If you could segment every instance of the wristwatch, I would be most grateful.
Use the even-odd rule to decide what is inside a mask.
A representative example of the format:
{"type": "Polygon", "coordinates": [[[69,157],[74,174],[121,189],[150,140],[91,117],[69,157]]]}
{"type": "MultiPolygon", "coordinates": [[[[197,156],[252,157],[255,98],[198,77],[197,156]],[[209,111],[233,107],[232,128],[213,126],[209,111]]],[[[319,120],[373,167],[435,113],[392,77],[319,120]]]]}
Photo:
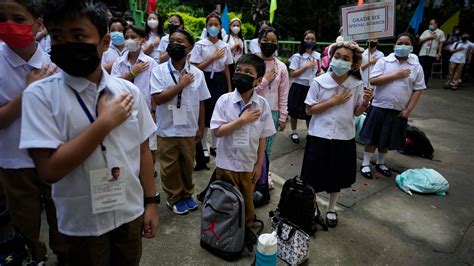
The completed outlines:
{"type": "Polygon", "coordinates": [[[149,197],[144,197],[144,205],[146,206],[148,204],[160,204],[160,194],[158,191],[155,196],[149,197]]]}

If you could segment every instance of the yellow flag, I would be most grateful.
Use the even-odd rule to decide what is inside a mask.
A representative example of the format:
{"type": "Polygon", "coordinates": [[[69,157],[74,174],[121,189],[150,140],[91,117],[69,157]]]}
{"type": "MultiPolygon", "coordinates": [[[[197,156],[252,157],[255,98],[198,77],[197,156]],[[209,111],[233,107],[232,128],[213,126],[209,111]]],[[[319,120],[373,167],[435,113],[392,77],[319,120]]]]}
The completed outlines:
{"type": "Polygon", "coordinates": [[[454,15],[449,18],[440,28],[446,35],[451,33],[454,27],[458,25],[459,23],[459,19],[460,11],[457,11],[454,15]]]}
{"type": "Polygon", "coordinates": [[[275,10],[277,10],[277,0],[271,0],[270,9],[270,23],[273,23],[275,10]]]}

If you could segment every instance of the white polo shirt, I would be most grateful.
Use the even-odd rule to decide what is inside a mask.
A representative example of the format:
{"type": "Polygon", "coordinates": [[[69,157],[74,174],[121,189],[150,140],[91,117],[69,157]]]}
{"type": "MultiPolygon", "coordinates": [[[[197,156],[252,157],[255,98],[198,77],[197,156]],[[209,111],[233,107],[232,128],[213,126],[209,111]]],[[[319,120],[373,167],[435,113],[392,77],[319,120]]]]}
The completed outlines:
{"type": "Polygon", "coordinates": [[[230,47],[238,43],[239,45],[240,43],[241,49],[239,50],[235,50],[233,51],[231,50],[233,56],[234,62],[238,62],[236,61],[243,55],[244,49],[244,41],[238,37],[234,37],[231,33],[231,35],[227,35],[225,39],[224,39],[225,41],[229,46],[230,47]]]}
{"type": "MultiPolygon", "coordinates": [[[[242,147],[238,147],[234,146],[234,137],[236,132],[223,137],[217,138],[217,149],[216,166],[220,168],[237,172],[252,172],[258,157],[257,153],[259,144],[259,139],[268,137],[276,133],[275,127],[272,120],[271,109],[265,99],[254,92],[247,104],[253,110],[257,109],[261,111],[261,115],[259,119],[252,123],[243,126],[240,130],[249,130],[249,145],[242,147]]],[[[210,123],[210,127],[213,131],[223,125],[238,119],[241,112],[246,106],[237,90],[223,95],[217,101],[210,123]]]]}
{"type": "Polygon", "coordinates": [[[299,52],[289,58],[290,64],[289,68],[294,71],[301,68],[305,66],[308,61],[316,61],[317,65],[312,68],[307,70],[299,76],[294,78],[292,82],[305,86],[309,86],[312,79],[316,77],[319,72],[321,68],[321,54],[315,51],[311,55],[305,52],[302,56],[299,52]]]}
{"type": "MultiPolygon", "coordinates": [[[[28,62],[25,61],[18,55],[7,45],[0,45],[4,47],[0,51],[0,82],[1,86],[0,93],[0,106],[3,106],[15,99],[26,87],[26,77],[31,70],[41,68],[46,64],[51,64],[50,57],[37,44],[37,49],[28,62]]],[[[33,162],[29,156],[27,151],[19,149],[21,125],[21,117],[18,117],[8,128],[0,129],[0,168],[11,169],[30,168],[34,168],[33,162]]]]}
{"type": "Polygon", "coordinates": [[[210,72],[221,72],[225,70],[225,65],[229,65],[233,63],[233,57],[229,45],[222,41],[223,40],[218,40],[215,44],[210,41],[206,38],[199,41],[195,44],[193,49],[191,52],[191,56],[189,61],[194,64],[199,64],[201,63],[211,56],[218,50],[225,47],[225,52],[223,56],[217,60],[208,65],[203,71],[210,72]]]}
{"type": "Polygon", "coordinates": [[[168,34],[163,37],[162,37],[157,49],[158,53],[158,56],[162,55],[161,54],[161,53],[166,52],[167,48],[169,44],[169,39],[170,35],[168,34]]]}
{"type": "Polygon", "coordinates": [[[412,95],[413,91],[426,89],[424,78],[423,70],[419,62],[415,58],[410,55],[407,61],[401,64],[393,53],[377,61],[371,73],[371,77],[376,77],[403,69],[411,69],[411,74],[407,77],[402,79],[398,79],[382,85],[378,85],[374,93],[374,97],[371,105],[381,108],[390,109],[401,111],[405,109],[412,95]]]}
{"type": "MultiPolygon", "coordinates": [[[[133,83],[137,86],[144,97],[146,103],[150,111],[151,109],[151,104],[150,81],[153,69],[159,65],[156,62],[152,57],[148,56],[141,51],[137,59],[137,63],[140,62],[148,62],[149,65],[147,69],[140,73],[133,79],[133,83]]],[[[131,70],[133,66],[130,62],[128,52],[127,52],[114,63],[112,68],[111,75],[115,77],[122,77],[131,70]]]]}
{"type": "Polygon", "coordinates": [[[261,49],[258,42],[258,38],[255,38],[251,40],[249,44],[249,50],[251,54],[254,54],[261,53],[261,49]]]}
{"type": "Polygon", "coordinates": [[[136,86],[125,80],[112,77],[104,71],[99,86],[84,78],[71,76],[65,73],[57,74],[45,79],[31,84],[24,93],[22,109],[23,116],[20,148],[25,149],[37,148],[54,149],[78,136],[91,124],[75,95],[74,90],[78,93],[91,113],[95,118],[95,110],[100,93],[105,89],[115,95],[130,92],[134,98],[134,104],[130,118],[110,132],[105,138],[103,143],[107,150],[107,164],[99,145],[87,159],[52,186],[52,194],[56,207],[59,231],[65,235],[76,236],[99,236],[139,217],[144,211],[144,193],[139,179],[140,165],[140,144],[150,137],[156,129],[155,125],[144,101],[143,97],[136,86]],[[111,168],[111,166],[121,166],[121,176],[127,179],[125,185],[127,204],[127,208],[96,214],[92,213],[91,193],[89,172],[94,169],[111,168]]]}
{"type": "MultiPolygon", "coordinates": [[[[438,53],[438,48],[440,44],[446,40],[445,35],[443,31],[437,28],[434,32],[437,34],[437,38],[426,41],[422,44],[420,49],[419,56],[428,56],[435,57],[438,53]]],[[[425,38],[431,36],[431,31],[429,30],[425,30],[420,37],[421,38],[425,38]]]]}
{"type": "MultiPolygon", "coordinates": [[[[159,48],[158,44],[157,46],[154,46],[152,52],[148,55],[151,57],[159,64],[160,62],[160,57],[159,59],[160,53],[158,50],[158,46],[159,48]]],[[[161,44],[161,37],[153,32],[150,31],[148,39],[145,44],[148,45],[150,45],[153,41],[155,38],[159,38],[161,44]]]]}
{"type": "MultiPolygon", "coordinates": [[[[187,124],[174,126],[173,123],[173,115],[172,106],[177,106],[178,99],[178,95],[177,95],[167,102],[157,106],[156,111],[157,131],[157,135],[161,137],[194,137],[198,128],[198,123],[200,102],[210,98],[211,96],[205,81],[204,75],[202,71],[193,65],[187,64],[184,70],[194,75],[194,79],[192,83],[182,90],[181,101],[181,108],[186,108],[187,120],[187,124]]],[[[172,78],[168,67],[170,61],[161,64],[153,70],[151,81],[151,94],[158,94],[176,85],[172,78]]],[[[170,66],[177,82],[179,82],[179,78],[180,72],[176,70],[170,62],[170,66]]]]}
{"type": "MultiPolygon", "coordinates": [[[[361,77],[364,83],[364,86],[367,88],[371,87],[371,88],[375,89],[375,86],[370,86],[369,82],[368,81],[368,77],[369,67],[371,71],[374,68],[375,64],[371,64],[370,66],[363,70],[360,67],[360,71],[361,77]]],[[[365,49],[365,50],[362,54],[362,65],[367,64],[369,61],[369,49],[365,49]]],[[[377,50],[373,53],[371,53],[370,58],[374,57],[378,59],[379,59],[384,57],[384,55],[381,51],[377,50]]]]}
{"type": "Polygon", "coordinates": [[[340,86],[331,76],[330,71],[313,79],[304,104],[310,106],[327,101],[331,99],[335,91],[350,90],[352,94],[351,98],[345,103],[332,107],[321,113],[312,115],[308,131],[309,135],[327,139],[348,140],[353,139],[355,135],[354,112],[358,104],[362,103],[364,86],[362,81],[357,79],[350,75],[340,86]]]}
{"type": "Polygon", "coordinates": [[[110,42],[109,48],[103,53],[102,58],[102,65],[108,64],[114,62],[119,58],[123,56],[127,50],[125,46],[121,52],[116,46],[111,43],[110,42]]]}

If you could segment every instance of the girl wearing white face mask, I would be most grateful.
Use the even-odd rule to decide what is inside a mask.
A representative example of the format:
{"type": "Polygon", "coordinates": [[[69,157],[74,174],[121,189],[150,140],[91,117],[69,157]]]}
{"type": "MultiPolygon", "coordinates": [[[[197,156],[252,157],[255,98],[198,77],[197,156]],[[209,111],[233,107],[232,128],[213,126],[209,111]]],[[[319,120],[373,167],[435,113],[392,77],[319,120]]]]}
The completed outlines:
{"type": "Polygon", "coordinates": [[[239,18],[235,18],[231,20],[229,25],[230,33],[226,38],[225,41],[230,47],[232,53],[233,59],[233,64],[229,65],[230,74],[232,80],[234,72],[235,68],[235,64],[240,57],[244,54],[245,48],[245,44],[242,33],[241,26],[241,21],[239,18]]]}
{"type": "Polygon", "coordinates": [[[145,29],[148,39],[146,43],[143,47],[144,53],[154,58],[157,63],[160,63],[160,52],[158,51],[158,47],[160,43],[161,39],[164,35],[163,25],[161,16],[157,13],[150,13],[147,17],[145,29]]]}
{"type": "Polygon", "coordinates": [[[312,186],[315,192],[325,191],[331,195],[326,215],[326,224],[333,229],[337,224],[337,215],[335,207],[341,189],[351,187],[356,178],[356,153],[354,117],[364,112],[368,106],[372,96],[372,90],[364,90],[364,85],[361,79],[359,70],[362,58],[360,54],[364,51],[356,43],[342,41],[332,45],[330,53],[332,57],[330,65],[330,71],[313,79],[305,101],[307,114],[312,116],[309,126],[302,169],[302,177],[306,183],[312,186]]]}
{"type": "Polygon", "coordinates": [[[366,145],[361,169],[360,170],[362,175],[367,178],[372,179],[372,174],[370,168],[370,160],[376,149],[378,150],[376,168],[377,172],[387,177],[391,176],[391,172],[385,163],[385,156],[389,150],[400,150],[404,148],[406,135],[407,120],[417,103],[421,95],[422,90],[426,89],[423,70],[415,55],[411,54],[413,47],[413,37],[407,33],[403,33],[398,36],[394,49],[394,53],[378,60],[371,73],[370,83],[377,86],[372,104],[360,133],[360,141],[366,145]]]}
{"type": "MultiPolygon", "coordinates": [[[[138,87],[144,98],[149,108],[153,118],[155,118],[154,111],[156,108],[156,104],[152,101],[150,91],[150,83],[153,67],[154,69],[158,65],[152,57],[146,55],[142,50],[142,46],[146,40],[146,31],[133,25],[131,25],[124,31],[125,39],[125,46],[128,51],[113,64],[111,75],[125,79],[130,81],[138,87]]],[[[149,142],[152,152],[156,150],[156,136],[150,137],[149,142]]]]}

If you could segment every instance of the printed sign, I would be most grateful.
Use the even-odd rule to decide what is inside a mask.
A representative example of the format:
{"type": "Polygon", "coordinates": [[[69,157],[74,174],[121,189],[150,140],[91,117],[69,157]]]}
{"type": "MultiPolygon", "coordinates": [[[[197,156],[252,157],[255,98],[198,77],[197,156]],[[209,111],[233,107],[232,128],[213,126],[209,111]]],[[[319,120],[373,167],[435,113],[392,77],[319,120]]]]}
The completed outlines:
{"type": "Polygon", "coordinates": [[[343,33],[344,40],[351,40],[355,41],[366,40],[372,38],[380,39],[393,37],[395,33],[395,6],[393,1],[385,1],[387,2],[382,2],[360,5],[362,6],[349,6],[341,8],[343,33]]]}

